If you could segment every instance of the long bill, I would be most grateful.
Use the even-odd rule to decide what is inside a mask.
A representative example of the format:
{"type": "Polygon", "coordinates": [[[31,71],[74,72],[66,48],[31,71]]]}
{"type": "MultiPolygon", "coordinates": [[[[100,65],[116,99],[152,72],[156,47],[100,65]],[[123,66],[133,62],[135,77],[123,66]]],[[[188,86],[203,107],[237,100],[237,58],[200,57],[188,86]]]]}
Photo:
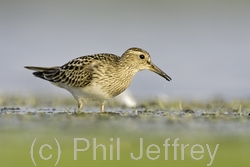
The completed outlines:
{"type": "Polygon", "coordinates": [[[161,70],[161,69],[151,62],[150,65],[149,70],[156,73],[157,74],[161,76],[167,80],[167,81],[171,81],[172,80],[170,76],[169,76],[161,70]]]}

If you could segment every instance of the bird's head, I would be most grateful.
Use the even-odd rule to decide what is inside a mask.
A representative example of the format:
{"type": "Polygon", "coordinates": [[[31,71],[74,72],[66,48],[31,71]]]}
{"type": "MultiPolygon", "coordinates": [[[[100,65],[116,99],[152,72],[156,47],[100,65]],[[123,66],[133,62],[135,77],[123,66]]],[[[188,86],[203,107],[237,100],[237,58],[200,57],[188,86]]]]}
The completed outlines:
{"type": "Polygon", "coordinates": [[[151,60],[150,56],[148,52],[140,48],[132,47],[134,48],[129,48],[129,49],[125,51],[121,57],[121,62],[128,65],[131,68],[137,72],[143,70],[149,70],[156,73],[164,78],[169,81],[172,79],[158,67],[154,64],[151,61],[151,60]]]}

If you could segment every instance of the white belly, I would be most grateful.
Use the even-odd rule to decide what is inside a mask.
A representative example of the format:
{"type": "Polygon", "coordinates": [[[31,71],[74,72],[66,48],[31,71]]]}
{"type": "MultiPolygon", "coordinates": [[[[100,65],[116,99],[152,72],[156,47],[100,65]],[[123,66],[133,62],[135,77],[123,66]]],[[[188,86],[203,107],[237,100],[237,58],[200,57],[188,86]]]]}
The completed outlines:
{"type": "Polygon", "coordinates": [[[76,99],[83,99],[87,100],[102,101],[107,100],[111,98],[112,98],[108,93],[103,91],[100,86],[95,84],[91,84],[91,86],[85,86],[84,88],[78,87],[73,87],[66,85],[62,83],[58,84],[54,84],[69,91],[76,99]]]}

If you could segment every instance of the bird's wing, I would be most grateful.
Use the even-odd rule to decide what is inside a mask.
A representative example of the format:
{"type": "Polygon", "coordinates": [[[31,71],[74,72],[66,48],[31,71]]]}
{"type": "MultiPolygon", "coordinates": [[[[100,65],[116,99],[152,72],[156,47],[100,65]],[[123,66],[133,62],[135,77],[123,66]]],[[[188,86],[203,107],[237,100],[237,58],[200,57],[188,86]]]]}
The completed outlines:
{"type": "Polygon", "coordinates": [[[60,67],[50,67],[52,68],[40,67],[26,66],[25,68],[36,71],[33,74],[38,77],[55,83],[63,83],[70,86],[75,87],[83,87],[87,85],[91,82],[92,78],[92,74],[93,68],[92,64],[94,63],[95,65],[102,62],[96,59],[95,60],[95,56],[90,55],[88,56],[84,56],[74,59],[60,67]]]}
{"type": "Polygon", "coordinates": [[[102,66],[102,64],[109,64],[112,62],[117,62],[119,59],[119,57],[113,54],[105,53],[100,54],[88,55],[76,58],[60,67],[56,66],[57,67],[46,68],[48,67],[42,67],[26,66],[25,68],[36,71],[33,74],[38,77],[55,83],[63,83],[70,86],[75,87],[83,87],[89,84],[93,78],[93,73],[94,69],[98,68],[99,65],[102,66]]]}
{"type": "MultiPolygon", "coordinates": [[[[95,59],[95,56],[89,55],[90,56],[85,56],[74,59],[71,61],[60,67],[57,72],[52,75],[54,76],[51,76],[51,79],[54,82],[58,82],[63,83],[70,86],[75,87],[83,87],[87,85],[91,82],[92,78],[93,70],[93,64],[96,64],[94,65],[101,63],[101,61],[97,59],[95,59]]],[[[50,77],[50,76],[47,75],[46,78],[50,77]]]]}

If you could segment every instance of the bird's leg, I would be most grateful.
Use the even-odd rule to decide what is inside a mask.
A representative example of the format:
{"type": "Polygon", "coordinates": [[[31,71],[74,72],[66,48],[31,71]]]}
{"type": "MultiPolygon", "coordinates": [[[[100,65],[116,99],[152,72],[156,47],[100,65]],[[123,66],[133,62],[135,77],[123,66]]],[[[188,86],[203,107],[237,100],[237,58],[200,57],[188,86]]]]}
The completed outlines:
{"type": "Polygon", "coordinates": [[[104,110],[104,102],[105,101],[101,102],[101,111],[103,114],[104,110]]]}
{"type": "Polygon", "coordinates": [[[82,100],[78,100],[78,115],[80,113],[83,106],[83,101],[82,100]]]}

